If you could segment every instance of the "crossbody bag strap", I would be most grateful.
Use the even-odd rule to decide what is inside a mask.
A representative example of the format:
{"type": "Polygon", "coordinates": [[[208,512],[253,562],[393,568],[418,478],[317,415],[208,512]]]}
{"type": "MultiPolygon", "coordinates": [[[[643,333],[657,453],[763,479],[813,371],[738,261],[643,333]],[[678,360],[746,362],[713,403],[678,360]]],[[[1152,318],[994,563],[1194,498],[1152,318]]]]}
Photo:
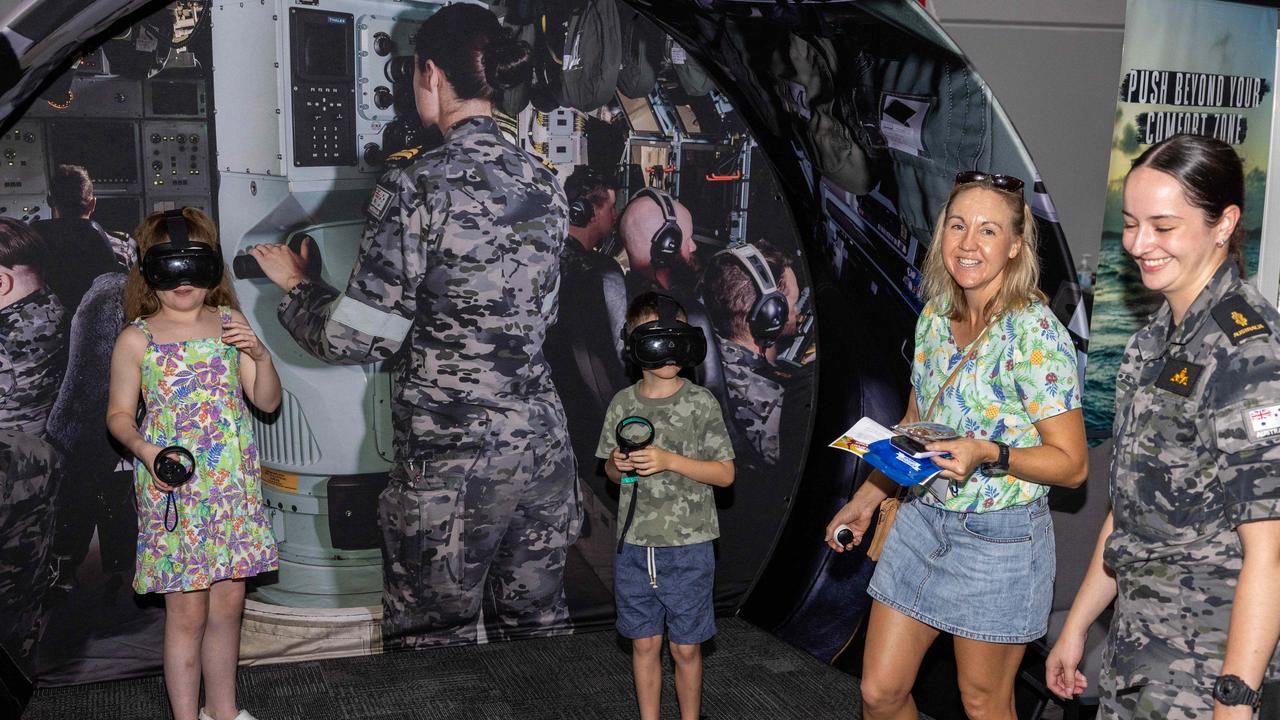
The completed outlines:
{"type": "Polygon", "coordinates": [[[962,368],[973,359],[982,341],[991,327],[990,322],[981,333],[972,341],[966,354],[955,367],[936,393],[926,413],[921,419],[927,421],[931,416],[946,389],[953,383],[962,368]]]}

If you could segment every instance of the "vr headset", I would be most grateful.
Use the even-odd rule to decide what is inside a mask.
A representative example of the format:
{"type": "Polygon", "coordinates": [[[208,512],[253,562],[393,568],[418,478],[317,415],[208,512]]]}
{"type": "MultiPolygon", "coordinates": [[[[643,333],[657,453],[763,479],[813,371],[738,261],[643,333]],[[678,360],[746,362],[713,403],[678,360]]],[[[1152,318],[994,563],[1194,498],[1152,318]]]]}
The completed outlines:
{"type": "Polygon", "coordinates": [[[212,290],[221,281],[223,262],[218,250],[206,244],[189,241],[189,226],[180,208],[164,212],[169,241],[154,246],[147,251],[141,263],[141,272],[144,279],[151,288],[158,291],[173,290],[183,285],[212,290]]]}
{"type": "Polygon", "coordinates": [[[624,348],[627,358],[643,369],[654,369],[670,364],[686,367],[694,367],[702,363],[707,353],[707,340],[702,330],[676,318],[681,308],[671,297],[658,294],[657,301],[659,319],[638,325],[625,339],[624,348]]]}

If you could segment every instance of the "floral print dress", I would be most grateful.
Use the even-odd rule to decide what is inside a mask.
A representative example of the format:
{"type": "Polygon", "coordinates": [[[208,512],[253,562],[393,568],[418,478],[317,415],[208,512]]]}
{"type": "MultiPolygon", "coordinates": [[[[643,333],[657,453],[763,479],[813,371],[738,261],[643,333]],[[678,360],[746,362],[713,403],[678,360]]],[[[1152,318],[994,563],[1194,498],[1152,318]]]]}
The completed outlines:
{"type": "MultiPolygon", "coordinates": [[[[162,447],[178,444],[194,454],[197,468],[192,480],[175,489],[176,528],[173,507],[167,507],[167,494],[156,487],[144,463],[135,460],[135,487],[139,526],[134,590],[138,593],[204,590],[219,580],[248,577],[278,569],[278,553],[260,498],[261,477],[248,409],[241,395],[238,349],[215,337],[156,344],[143,318],[133,322],[146,336],[148,342],[141,367],[141,384],[147,412],[140,429],[146,441],[162,447]]],[[[220,306],[219,313],[224,323],[230,320],[230,309],[220,306]]]]}
{"type": "MultiPolygon", "coordinates": [[[[1043,302],[1033,301],[1023,308],[1002,314],[981,338],[972,359],[960,370],[952,384],[946,387],[931,417],[922,419],[947,424],[965,437],[1001,441],[1012,447],[1031,447],[1042,443],[1034,424],[1080,406],[1076,353],[1066,330],[1043,302]]],[[[919,317],[916,329],[916,352],[911,375],[919,414],[926,413],[941,387],[970,349],[956,345],[949,319],[930,302],[919,317]]],[[[986,475],[979,467],[965,483],[950,483],[943,508],[959,512],[985,512],[1028,503],[1048,494],[1049,486],[1020,480],[1013,474],[986,475]]],[[[921,494],[923,501],[938,504],[930,492],[921,494]]]]}

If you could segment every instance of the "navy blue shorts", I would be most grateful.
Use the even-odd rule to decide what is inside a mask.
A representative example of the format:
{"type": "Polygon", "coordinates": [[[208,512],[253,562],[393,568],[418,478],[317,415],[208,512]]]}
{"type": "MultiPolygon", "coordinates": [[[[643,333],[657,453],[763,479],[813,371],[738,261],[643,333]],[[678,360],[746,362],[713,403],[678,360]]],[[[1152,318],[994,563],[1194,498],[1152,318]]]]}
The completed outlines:
{"type": "Polygon", "coordinates": [[[636,639],[662,635],[665,625],[670,642],[688,645],[703,643],[715,634],[713,595],[715,562],[712,541],[692,545],[654,548],[625,544],[621,553],[615,555],[615,600],[617,608],[617,631],[625,638],[636,639]]]}

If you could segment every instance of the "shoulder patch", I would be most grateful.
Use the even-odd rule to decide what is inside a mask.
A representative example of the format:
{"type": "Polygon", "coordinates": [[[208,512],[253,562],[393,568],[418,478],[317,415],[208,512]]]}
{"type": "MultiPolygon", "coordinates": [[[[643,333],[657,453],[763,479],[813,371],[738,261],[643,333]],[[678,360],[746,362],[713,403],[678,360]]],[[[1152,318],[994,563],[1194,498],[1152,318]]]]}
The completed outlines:
{"type": "Polygon", "coordinates": [[[1257,440],[1280,435],[1280,404],[1271,406],[1254,408],[1243,410],[1246,427],[1252,439],[1257,440]]]}
{"type": "Polygon", "coordinates": [[[397,191],[396,185],[391,181],[385,179],[376,185],[365,208],[367,215],[376,222],[380,223],[385,220],[397,191]]]}
{"type": "Polygon", "coordinates": [[[1171,357],[1165,364],[1154,384],[1158,388],[1171,392],[1184,397],[1189,397],[1194,389],[1197,382],[1204,370],[1203,366],[1179,358],[1171,357]]]}
{"type": "Polygon", "coordinates": [[[386,160],[386,165],[390,167],[405,167],[411,164],[422,151],[422,145],[398,151],[389,155],[386,160]]]}
{"type": "Polygon", "coordinates": [[[1271,331],[1258,312],[1240,295],[1234,294],[1228,296],[1218,303],[1211,311],[1215,320],[1230,340],[1233,345],[1237,345],[1244,340],[1259,335],[1269,335],[1271,331]]]}

